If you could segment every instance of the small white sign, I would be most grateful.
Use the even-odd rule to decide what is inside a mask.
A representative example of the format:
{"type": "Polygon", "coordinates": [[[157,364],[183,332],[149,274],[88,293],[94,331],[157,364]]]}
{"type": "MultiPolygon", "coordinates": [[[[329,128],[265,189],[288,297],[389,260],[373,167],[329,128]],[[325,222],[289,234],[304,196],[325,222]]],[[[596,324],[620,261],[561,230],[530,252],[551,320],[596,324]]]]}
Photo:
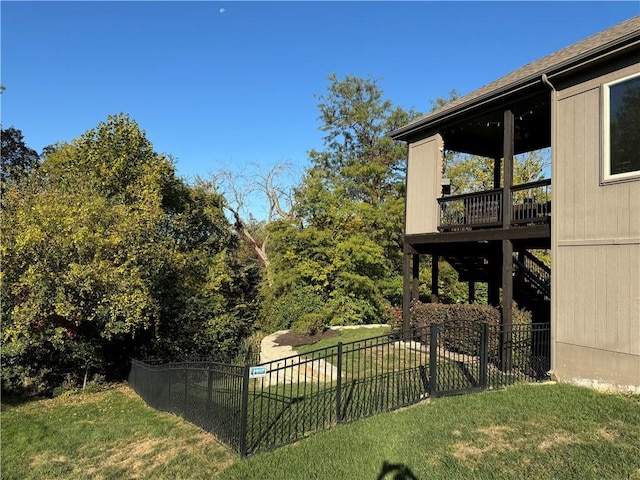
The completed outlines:
{"type": "Polygon", "coordinates": [[[255,367],[250,367],[249,374],[249,378],[261,378],[266,376],[267,372],[267,368],[264,366],[253,366],[255,367]]]}

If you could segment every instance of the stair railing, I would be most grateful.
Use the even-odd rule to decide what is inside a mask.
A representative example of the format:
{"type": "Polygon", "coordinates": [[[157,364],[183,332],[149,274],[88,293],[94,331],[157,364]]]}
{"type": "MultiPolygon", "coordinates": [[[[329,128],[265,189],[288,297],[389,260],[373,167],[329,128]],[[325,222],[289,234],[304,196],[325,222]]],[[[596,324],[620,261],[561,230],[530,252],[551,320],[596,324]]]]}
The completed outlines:
{"type": "Polygon", "coordinates": [[[539,259],[528,251],[520,252],[520,255],[514,255],[514,265],[515,269],[520,271],[528,280],[538,288],[541,293],[550,298],[551,269],[539,259]]]}

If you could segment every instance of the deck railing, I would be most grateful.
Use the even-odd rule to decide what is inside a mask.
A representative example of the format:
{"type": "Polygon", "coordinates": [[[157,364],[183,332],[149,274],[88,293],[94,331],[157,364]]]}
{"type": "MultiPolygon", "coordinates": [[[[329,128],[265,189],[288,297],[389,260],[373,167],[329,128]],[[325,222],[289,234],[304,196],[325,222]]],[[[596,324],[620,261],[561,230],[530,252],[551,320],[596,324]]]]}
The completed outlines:
{"type": "Polygon", "coordinates": [[[511,224],[515,225],[520,224],[528,224],[545,222],[551,214],[551,178],[539,181],[511,187],[512,206],[511,224]]]}
{"type": "Polygon", "coordinates": [[[539,259],[528,251],[521,251],[518,255],[514,255],[514,266],[527,278],[529,282],[533,283],[538,289],[542,293],[548,298],[550,298],[551,269],[539,259]]]}
{"type": "MultiPolygon", "coordinates": [[[[479,192],[445,197],[438,199],[440,215],[439,231],[457,231],[484,228],[498,227],[502,225],[502,214],[503,192],[502,188],[479,192]]],[[[512,206],[510,223],[515,226],[547,222],[551,212],[551,179],[546,179],[538,181],[511,187],[511,198],[512,206]]]]}

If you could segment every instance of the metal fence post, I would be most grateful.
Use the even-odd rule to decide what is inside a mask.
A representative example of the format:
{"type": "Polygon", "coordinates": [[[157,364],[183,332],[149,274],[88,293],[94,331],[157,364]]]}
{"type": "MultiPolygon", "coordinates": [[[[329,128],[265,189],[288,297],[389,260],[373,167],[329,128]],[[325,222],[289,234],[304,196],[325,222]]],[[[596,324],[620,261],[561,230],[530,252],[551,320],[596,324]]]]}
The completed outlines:
{"type": "Polygon", "coordinates": [[[483,390],[487,390],[488,359],[488,323],[481,323],[480,326],[480,382],[480,388],[483,390]]]}
{"type": "Polygon", "coordinates": [[[213,368],[209,365],[208,373],[207,394],[206,413],[207,423],[209,424],[209,428],[212,428],[211,421],[212,416],[213,400],[213,368]]]}
{"type": "Polygon", "coordinates": [[[430,328],[429,367],[429,395],[433,398],[437,392],[437,353],[438,345],[439,325],[435,323],[430,324],[430,328]]]}
{"type": "Polygon", "coordinates": [[[338,424],[342,422],[341,403],[342,364],[342,355],[343,345],[340,341],[337,346],[337,374],[336,397],[336,421],[338,424]]]}
{"type": "Polygon", "coordinates": [[[170,364],[166,366],[168,374],[167,393],[168,391],[167,410],[168,411],[172,412],[174,407],[173,404],[172,399],[171,388],[173,377],[172,367],[171,364],[170,364]]]}
{"type": "Polygon", "coordinates": [[[184,370],[184,398],[183,415],[186,416],[187,414],[188,400],[188,369],[185,365],[184,370]]]}
{"type": "Polygon", "coordinates": [[[249,382],[249,374],[250,366],[246,364],[243,368],[241,399],[241,408],[240,431],[240,443],[239,448],[241,457],[247,457],[247,434],[248,412],[249,382]]]}
{"type": "Polygon", "coordinates": [[[137,360],[133,359],[131,360],[132,366],[132,376],[131,374],[133,388],[136,393],[138,393],[137,380],[137,366],[136,361],[137,360]]]}

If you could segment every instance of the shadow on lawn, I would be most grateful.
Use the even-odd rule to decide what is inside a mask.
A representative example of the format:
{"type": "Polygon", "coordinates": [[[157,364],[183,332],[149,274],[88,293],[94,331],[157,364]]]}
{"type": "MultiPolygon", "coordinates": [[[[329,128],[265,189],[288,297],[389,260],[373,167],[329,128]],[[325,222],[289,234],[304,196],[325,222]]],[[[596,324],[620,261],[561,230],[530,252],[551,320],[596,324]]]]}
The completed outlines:
{"type": "Polygon", "coordinates": [[[401,464],[394,464],[384,461],[382,467],[378,476],[376,480],[418,480],[418,479],[407,465],[401,464]]]}

